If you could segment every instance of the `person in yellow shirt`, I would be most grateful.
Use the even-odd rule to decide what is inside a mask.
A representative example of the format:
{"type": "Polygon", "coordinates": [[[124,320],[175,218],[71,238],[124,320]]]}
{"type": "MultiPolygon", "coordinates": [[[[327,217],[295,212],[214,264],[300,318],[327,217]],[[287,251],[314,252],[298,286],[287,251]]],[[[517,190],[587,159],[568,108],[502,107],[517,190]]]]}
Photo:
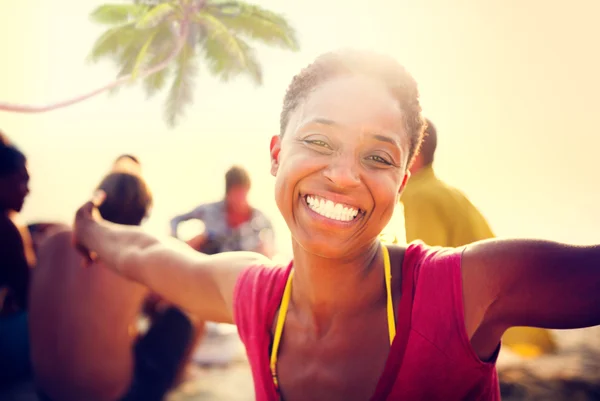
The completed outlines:
{"type": "MultiPolygon", "coordinates": [[[[494,234],[485,218],[461,191],[445,183],[436,176],[433,167],[435,153],[437,146],[437,132],[432,122],[427,119],[427,127],[420,151],[410,169],[411,176],[401,197],[404,209],[406,236],[407,242],[421,240],[430,246],[459,247],[474,242],[495,237],[494,234]]],[[[555,351],[556,345],[549,331],[535,328],[516,327],[508,330],[503,337],[503,344],[521,356],[530,357],[555,351]]]]}

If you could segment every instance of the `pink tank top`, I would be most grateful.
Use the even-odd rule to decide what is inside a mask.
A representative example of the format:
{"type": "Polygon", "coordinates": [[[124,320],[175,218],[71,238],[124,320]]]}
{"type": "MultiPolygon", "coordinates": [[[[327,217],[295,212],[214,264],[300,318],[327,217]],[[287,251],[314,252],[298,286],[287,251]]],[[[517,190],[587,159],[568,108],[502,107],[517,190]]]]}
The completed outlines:
{"type": "MultiPolygon", "coordinates": [[[[420,242],[410,244],[406,251],[402,268],[403,295],[412,293],[412,304],[406,297],[401,297],[398,312],[398,327],[408,327],[405,337],[399,332],[392,345],[389,356],[372,401],[397,400],[481,400],[500,401],[500,392],[494,358],[491,362],[482,362],[471,347],[465,328],[462,289],[461,258],[463,248],[452,249],[432,248],[420,242]],[[410,327],[404,323],[410,319],[410,327]]],[[[277,401],[278,396],[269,367],[272,326],[292,264],[286,268],[278,267],[251,266],[240,275],[234,292],[234,317],[241,339],[245,346],[250,364],[255,387],[256,401],[277,401]]]]}

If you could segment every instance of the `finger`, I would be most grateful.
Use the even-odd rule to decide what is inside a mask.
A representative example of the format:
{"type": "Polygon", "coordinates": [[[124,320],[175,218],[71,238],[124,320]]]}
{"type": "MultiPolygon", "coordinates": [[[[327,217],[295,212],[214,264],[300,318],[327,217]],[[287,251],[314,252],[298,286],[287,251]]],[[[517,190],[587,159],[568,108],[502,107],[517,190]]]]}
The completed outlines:
{"type": "Polygon", "coordinates": [[[75,216],[76,220],[83,217],[91,215],[92,212],[96,206],[94,204],[92,200],[90,200],[81,206],[77,211],[75,216]]]}
{"type": "Polygon", "coordinates": [[[91,201],[94,207],[98,207],[102,204],[106,197],[106,193],[102,190],[97,190],[93,195],[91,201]]]}

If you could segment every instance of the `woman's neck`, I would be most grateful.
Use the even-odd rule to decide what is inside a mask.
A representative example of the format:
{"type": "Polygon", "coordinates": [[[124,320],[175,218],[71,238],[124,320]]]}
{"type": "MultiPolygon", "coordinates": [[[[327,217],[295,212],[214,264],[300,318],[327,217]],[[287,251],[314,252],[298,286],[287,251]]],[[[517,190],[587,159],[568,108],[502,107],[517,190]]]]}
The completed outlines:
{"type": "Polygon", "coordinates": [[[292,292],[292,304],[294,309],[311,322],[317,332],[325,331],[335,318],[356,314],[371,309],[381,301],[385,299],[384,274],[382,264],[381,247],[379,241],[374,241],[371,245],[345,260],[324,258],[313,254],[309,254],[296,243],[294,243],[294,274],[292,292]]]}

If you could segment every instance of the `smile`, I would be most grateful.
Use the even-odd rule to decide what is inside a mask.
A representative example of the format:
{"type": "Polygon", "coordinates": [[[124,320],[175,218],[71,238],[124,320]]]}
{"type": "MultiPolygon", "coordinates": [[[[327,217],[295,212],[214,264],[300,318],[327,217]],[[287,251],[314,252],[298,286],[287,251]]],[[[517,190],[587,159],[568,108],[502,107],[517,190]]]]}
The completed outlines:
{"type": "Polygon", "coordinates": [[[322,216],[332,220],[347,222],[354,220],[361,210],[352,206],[340,203],[336,203],[327,199],[313,195],[306,195],[305,200],[309,208],[316,213],[322,216]]]}

